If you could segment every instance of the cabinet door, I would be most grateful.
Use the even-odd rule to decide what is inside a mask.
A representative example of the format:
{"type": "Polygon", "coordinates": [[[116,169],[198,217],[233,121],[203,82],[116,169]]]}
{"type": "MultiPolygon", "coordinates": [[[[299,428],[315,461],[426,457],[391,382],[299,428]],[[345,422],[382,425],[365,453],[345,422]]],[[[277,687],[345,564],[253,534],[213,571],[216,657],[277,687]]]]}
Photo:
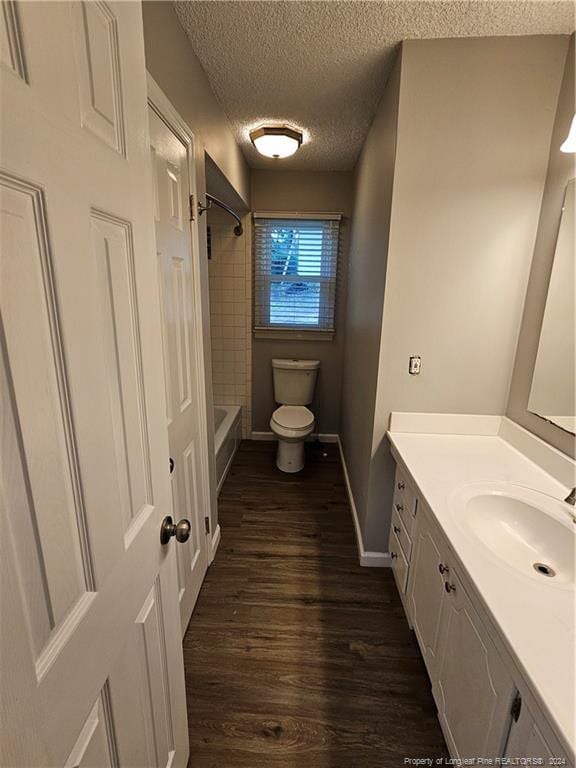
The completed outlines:
{"type": "Polygon", "coordinates": [[[510,709],[514,691],[514,685],[498,653],[456,574],[452,571],[446,578],[445,599],[442,614],[442,636],[438,655],[439,659],[436,678],[433,682],[433,692],[437,703],[440,722],[452,756],[463,758],[470,757],[494,758],[502,755],[510,720],[510,709]]]}
{"type": "Polygon", "coordinates": [[[529,709],[523,701],[518,722],[512,722],[504,754],[508,758],[538,758],[543,760],[543,766],[551,765],[550,760],[566,760],[562,764],[569,768],[571,764],[566,758],[564,751],[556,745],[549,744],[530,709],[529,709]]]}
{"type": "Polygon", "coordinates": [[[422,513],[417,527],[415,547],[411,568],[408,602],[411,618],[430,677],[433,681],[436,668],[441,625],[441,608],[445,593],[444,578],[440,572],[440,565],[444,567],[446,560],[442,553],[443,544],[441,538],[426,515],[422,513]]]}

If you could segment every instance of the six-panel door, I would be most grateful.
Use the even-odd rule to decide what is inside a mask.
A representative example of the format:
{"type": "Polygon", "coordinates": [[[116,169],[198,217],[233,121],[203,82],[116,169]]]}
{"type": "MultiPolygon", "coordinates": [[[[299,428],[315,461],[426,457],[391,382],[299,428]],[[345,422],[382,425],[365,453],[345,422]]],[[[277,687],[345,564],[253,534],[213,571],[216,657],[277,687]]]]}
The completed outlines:
{"type": "Polygon", "coordinates": [[[159,541],[160,522],[171,511],[156,259],[155,255],[141,8],[138,3],[71,2],[7,4],[0,13],[2,132],[0,167],[0,230],[1,496],[0,577],[2,663],[0,667],[0,764],[14,766],[185,766],[188,750],[174,544],[162,548],[159,541]]]}
{"type": "Polygon", "coordinates": [[[191,522],[190,540],[177,549],[178,569],[178,585],[182,635],[186,630],[208,566],[208,539],[204,524],[205,515],[209,516],[208,442],[203,438],[202,421],[205,417],[204,394],[201,386],[202,368],[196,362],[202,359],[201,336],[198,320],[199,314],[193,306],[194,280],[198,278],[198,252],[193,247],[189,207],[190,185],[189,169],[193,151],[191,136],[178,126],[171,124],[171,115],[161,114],[161,105],[149,104],[150,152],[155,208],[155,227],[163,337],[164,365],[166,393],[166,418],[172,467],[171,478],[174,519],[187,518],[191,522]]]}

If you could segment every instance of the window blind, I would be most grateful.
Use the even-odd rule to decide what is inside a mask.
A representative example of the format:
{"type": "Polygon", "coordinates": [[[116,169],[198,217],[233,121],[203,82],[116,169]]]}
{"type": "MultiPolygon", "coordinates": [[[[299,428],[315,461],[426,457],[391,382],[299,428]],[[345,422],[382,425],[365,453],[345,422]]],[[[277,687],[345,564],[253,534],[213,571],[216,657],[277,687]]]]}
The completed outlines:
{"type": "Polygon", "coordinates": [[[336,214],[288,218],[287,216],[255,214],[254,225],[255,280],[254,291],[254,330],[334,331],[334,317],[339,239],[340,216],[336,214]]]}

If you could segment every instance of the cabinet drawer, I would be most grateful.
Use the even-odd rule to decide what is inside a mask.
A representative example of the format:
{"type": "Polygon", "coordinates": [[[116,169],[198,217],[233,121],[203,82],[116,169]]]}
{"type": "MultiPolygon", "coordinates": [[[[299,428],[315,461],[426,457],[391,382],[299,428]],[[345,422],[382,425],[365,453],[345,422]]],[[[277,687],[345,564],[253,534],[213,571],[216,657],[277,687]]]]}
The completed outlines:
{"type": "Polygon", "coordinates": [[[391,535],[394,534],[398,540],[403,551],[407,561],[409,562],[410,560],[412,548],[412,541],[405,529],[404,525],[396,508],[394,508],[392,513],[391,530],[391,535]]]}
{"type": "Polygon", "coordinates": [[[403,595],[405,593],[408,571],[408,562],[405,556],[397,536],[392,529],[390,539],[390,555],[392,559],[392,566],[398,589],[403,595]]]}
{"type": "Polygon", "coordinates": [[[394,510],[398,513],[401,518],[408,536],[411,536],[416,513],[417,501],[416,497],[410,486],[406,480],[405,476],[399,466],[396,471],[393,504],[394,510]]]}

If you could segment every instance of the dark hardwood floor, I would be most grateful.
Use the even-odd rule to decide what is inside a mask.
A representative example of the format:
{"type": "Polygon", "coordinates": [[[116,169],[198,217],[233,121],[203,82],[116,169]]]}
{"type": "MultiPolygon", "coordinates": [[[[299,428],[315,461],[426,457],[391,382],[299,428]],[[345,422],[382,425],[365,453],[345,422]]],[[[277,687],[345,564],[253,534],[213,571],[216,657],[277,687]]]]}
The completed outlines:
{"type": "Polygon", "coordinates": [[[408,627],[390,570],[360,568],[341,464],[335,444],[324,445],[322,451],[310,443],[303,472],[290,476],[275,469],[275,443],[243,441],[218,500],[222,538],[217,556],[207,575],[184,642],[192,768],[280,767],[285,768],[384,768],[404,765],[404,757],[437,757],[447,755],[424,666],[415,640],[408,627]]]}

